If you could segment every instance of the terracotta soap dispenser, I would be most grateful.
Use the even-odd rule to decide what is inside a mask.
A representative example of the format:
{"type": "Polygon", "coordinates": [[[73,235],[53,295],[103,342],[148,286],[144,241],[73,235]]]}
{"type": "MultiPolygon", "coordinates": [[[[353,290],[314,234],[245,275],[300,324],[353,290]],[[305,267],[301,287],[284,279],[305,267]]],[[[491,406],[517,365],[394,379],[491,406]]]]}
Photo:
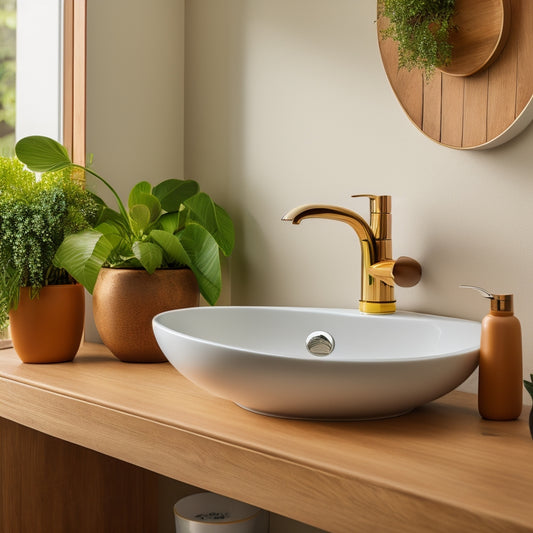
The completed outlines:
{"type": "Polygon", "coordinates": [[[483,418],[491,420],[513,420],[520,416],[523,402],[522,393],[523,374],[522,365],[522,344],[520,323],[513,311],[513,295],[496,295],[478,287],[468,286],[461,287],[476,289],[486,298],[491,300],[490,313],[483,318],[480,345],[478,400],[479,413],[483,418]]]}

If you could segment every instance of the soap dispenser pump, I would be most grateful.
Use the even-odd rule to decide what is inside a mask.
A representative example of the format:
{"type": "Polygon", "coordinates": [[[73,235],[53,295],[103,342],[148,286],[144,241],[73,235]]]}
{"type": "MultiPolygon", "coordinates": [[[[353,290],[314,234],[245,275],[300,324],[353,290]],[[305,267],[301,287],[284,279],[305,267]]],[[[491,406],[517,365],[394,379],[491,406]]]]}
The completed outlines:
{"type": "Polygon", "coordinates": [[[523,378],[522,361],[522,344],[520,323],[513,310],[513,294],[497,295],[478,287],[462,285],[461,287],[475,289],[485,297],[491,300],[490,312],[482,321],[480,348],[478,398],[478,407],[480,415],[485,419],[494,420],[513,420],[520,416],[522,408],[522,382],[523,378]]]}

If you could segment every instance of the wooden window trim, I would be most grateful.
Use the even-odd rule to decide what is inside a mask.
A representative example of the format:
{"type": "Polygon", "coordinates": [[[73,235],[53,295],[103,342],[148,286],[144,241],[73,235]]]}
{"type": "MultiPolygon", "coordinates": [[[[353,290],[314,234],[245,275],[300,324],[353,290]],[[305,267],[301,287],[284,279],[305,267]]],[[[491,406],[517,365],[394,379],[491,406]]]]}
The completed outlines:
{"type": "Polygon", "coordinates": [[[63,96],[63,143],[69,152],[73,161],[78,164],[85,165],[86,143],[86,58],[87,24],[86,20],[87,6],[86,0],[64,0],[64,35],[63,58],[64,63],[63,96]]]}

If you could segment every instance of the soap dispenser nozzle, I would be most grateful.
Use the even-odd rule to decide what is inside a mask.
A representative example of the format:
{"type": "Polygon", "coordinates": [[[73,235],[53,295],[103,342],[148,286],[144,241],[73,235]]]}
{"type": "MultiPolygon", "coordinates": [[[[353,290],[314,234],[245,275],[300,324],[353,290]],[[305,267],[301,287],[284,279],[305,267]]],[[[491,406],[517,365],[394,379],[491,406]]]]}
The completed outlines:
{"type": "Polygon", "coordinates": [[[491,311],[509,312],[513,312],[513,295],[511,294],[499,295],[493,294],[486,290],[482,288],[476,286],[466,285],[460,285],[460,288],[467,288],[475,290],[479,292],[483,297],[491,300],[491,311]]]}

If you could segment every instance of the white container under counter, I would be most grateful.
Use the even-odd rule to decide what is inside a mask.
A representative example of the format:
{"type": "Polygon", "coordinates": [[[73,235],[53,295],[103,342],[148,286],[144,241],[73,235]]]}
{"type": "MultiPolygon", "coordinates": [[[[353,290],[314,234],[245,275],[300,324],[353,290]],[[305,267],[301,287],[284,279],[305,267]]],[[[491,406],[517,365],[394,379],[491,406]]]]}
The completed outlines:
{"type": "Polygon", "coordinates": [[[202,492],[182,498],[174,506],[174,512],[176,527],[176,533],[269,533],[269,513],[259,508],[218,494],[207,492],[202,492]]]}

